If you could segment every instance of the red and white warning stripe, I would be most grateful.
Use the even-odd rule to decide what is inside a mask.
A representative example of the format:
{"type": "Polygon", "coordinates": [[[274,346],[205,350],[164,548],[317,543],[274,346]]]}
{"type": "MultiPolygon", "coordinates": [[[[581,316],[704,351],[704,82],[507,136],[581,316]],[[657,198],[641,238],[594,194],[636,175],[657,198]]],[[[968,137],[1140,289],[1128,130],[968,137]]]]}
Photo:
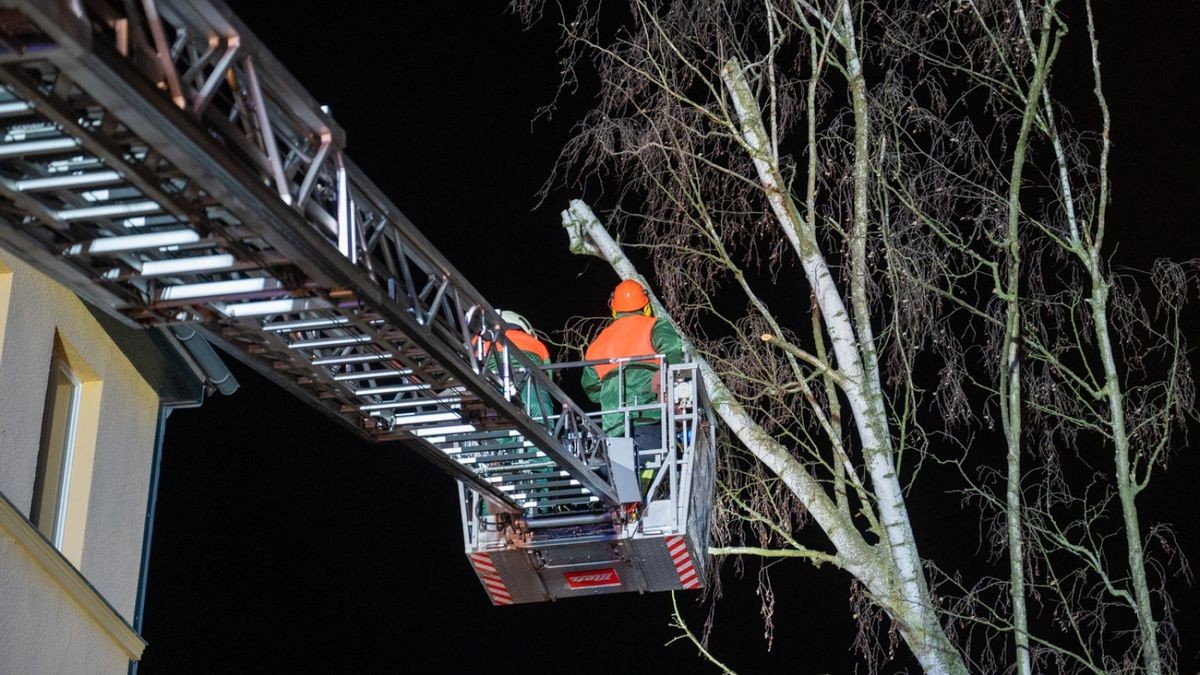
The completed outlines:
{"type": "Polygon", "coordinates": [[[480,578],[494,605],[513,605],[513,600],[502,579],[487,553],[478,552],[469,554],[469,559],[480,578]]]}
{"type": "Polygon", "coordinates": [[[667,548],[679,576],[680,582],[684,589],[692,589],[701,587],[701,582],[693,565],[684,536],[677,536],[666,537],[667,548]]]}

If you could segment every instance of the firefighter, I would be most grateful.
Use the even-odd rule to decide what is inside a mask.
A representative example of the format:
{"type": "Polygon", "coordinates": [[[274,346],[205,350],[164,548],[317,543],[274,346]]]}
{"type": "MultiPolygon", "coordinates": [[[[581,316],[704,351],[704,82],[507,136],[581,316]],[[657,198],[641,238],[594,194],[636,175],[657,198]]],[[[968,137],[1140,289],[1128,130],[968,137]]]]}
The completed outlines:
{"type": "MultiPolygon", "coordinates": [[[[662,354],[667,364],[679,363],[683,358],[681,338],[671,324],[653,316],[646,290],[636,280],[626,280],[618,284],[609,299],[609,307],[613,318],[588,347],[584,359],[594,360],[662,354]]],[[[598,364],[586,366],[581,377],[584,391],[592,401],[600,404],[602,411],[614,410],[621,406],[643,405],[658,402],[660,359],[648,359],[617,364],[598,364]]],[[[661,414],[658,409],[630,412],[631,434],[636,448],[642,452],[661,448],[661,414]]],[[[608,436],[624,436],[624,415],[609,414],[602,417],[602,428],[608,436]]]]}
{"type": "MultiPolygon", "coordinates": [[[[508,310],[498,310],[504,335],[512,346],[520,350],[536,365],[544,365],[550,362],[549,350],[535,335],[530,322],[519,313],[508,310]]],[[[523,365],[510,354],[508,362],[513,384],[518,387],[523,408],[532,419],[549,429],[553,428],[553,422],[549,416],[554,414],[554,405],[548,392],[541,388],[530,386],[533,380],[525,375],[523,365]]],[[[496,373],[500,372],[500,345],[485,339],[480,353],[486,357],[485,367],[496,373]]],[[[480,517],[501,513],[504,509],[485,496],[480,503],[480,517]]],[[[517,437],[498,441],[502,445],[509,445],[521,442],[517,437]]],[[[541,489],[531,487],[530,496],[536,499],[541,489]]],[[[534,469],[533,473],[545,473],[550,469],[534,469]]],[[[480,338],[476,337],[475,344],[478,348],[480,338]]]]}
{"type": "MultiPolygon", "coordinates": [[[[536,337],[529,321],[517,312],[500,309],[499,314],[503,323],[504,335],[512,345],[519,349],[536,365],[544,365],[550,363],[550,356],[547,347],[536,337]]],[[[528,385],[533,381],[522,373],[524,369],[518,361],[510,355],[508,360],[515,384],[521,388],[521,400],[525,410],[531,417],[540,422],[544,421],[543,415],[553,415],[554,407],[547,392],[528,385]]],[[[486,367],[494,372],[499,372],[498,350],[499,346],[485,341],[483,354],[492,352],[487,361],[486,367]]]]}

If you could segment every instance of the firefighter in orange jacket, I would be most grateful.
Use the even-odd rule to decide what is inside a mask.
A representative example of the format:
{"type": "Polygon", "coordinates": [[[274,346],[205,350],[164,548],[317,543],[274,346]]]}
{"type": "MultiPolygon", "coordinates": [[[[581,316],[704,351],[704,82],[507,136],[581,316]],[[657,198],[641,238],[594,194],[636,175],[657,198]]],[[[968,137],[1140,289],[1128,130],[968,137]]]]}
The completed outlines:
{"type": "MultiPolygon", "coordinates": [[[[535,365],[544,365],[550,363],[550,355],[546,346],[536,337],[529,321],[519,313],[508,310],[497,310],[502,323],[503,334],[511,345],[522,352],[535,365]]],[[[518,386],[522,406],[526,413],[535,421],[549,428],[554,426],[550,417],[556,410],[548,392],[532,385],[532,379],[524,376],[524,367],[510,351],[507,360],[514,383],[518,386]]],[[[480,348],[480,337],[474,338],[473,346],[486,356],[484,367],[498,374],[501,369],[500,345],[485,338],[480,348]]],[[[480,504],[480,517],[501,513],[507,509],[492,501],[490,497],[484,497],[480,504]]],[[[496,442],[501,445],[511,445],[521,442],[521,438],[508,438],[496,442]]],[[[531,487],[529,493],[535,500],[544,492],[544,488],[531,487]]],[[[545,473],[549,469],[533,469],[533,473],[545,473]]]]}
{"type": "MultiPolygon", "coordinates": [[[[504,324],[504,335],[513,346],[520,350],[536,365],[544,365],[550,362],[549,350],[534,334],[533,328],[527,319],[518,313],[504,309],[499,314],[504,324]]],[[[543,421],[543,414],[548,416],[554,414],[554,407],[548,392],[529,386],[530,379],[517,377],[518,381],[524,383],[521,393],[521,399],[525,410],[534,420],[543,421]]],[[[498,346],[485,341],[483,353],[492,352],[485,366],[494,372],[499,372],[498,346]]],[[[510,368],[515,374],[524,368],[511,354],[508,359],[510,368]]]]}
{"type": "MultiPolygon", "coordinates": [[[[614,318],[590,344],[584,357],[588,360],[623,358],[662,354],[667,364],[674,364],[683,360],[682,341],[672,325],[653,316],[645,290],[636,280],[626,280],[618,284],[608,302],[614,318]]],[[[582,376],[582,384],[585,392],[591,400],[600,404],[602,411],[657,402],[661,359],[647,359],[619,364],[598,364],[586,366],[582,376]]],[[[630,412],[631,434],[638,449],[643,451],[661,448],[661,415],[658,409],[630,412]]],[[[625,435],[624,416],[620,414],[603,415],[602,428],[610,436],[625,435]]]]}

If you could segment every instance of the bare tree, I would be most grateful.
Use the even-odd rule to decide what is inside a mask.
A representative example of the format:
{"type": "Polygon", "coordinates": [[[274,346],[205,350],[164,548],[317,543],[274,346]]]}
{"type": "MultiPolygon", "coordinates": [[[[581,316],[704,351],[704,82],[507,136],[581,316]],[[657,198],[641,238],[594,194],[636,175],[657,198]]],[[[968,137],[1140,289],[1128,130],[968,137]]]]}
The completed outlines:
{"type": "MultiPolygon", "coordinates": [[[[612,231],[626,234],[623,247],[581,201],[563,213],[576,253],[600,256],[623,277],[638,277],[632,254],[652,275],[668,314],[703,362],[704,377],[733,440],[725,452],[712,552],[723,556],[800,557],[848,572],[859,603],[860,651],[872,670],[887,656],[886,635],[899,636],[927,672],[1171,670],[1169,600],[1148,556],[1136,502],[1195,405],[1177,314],[1193,283],[1191,268],[1162,262],[1152,275],[1158,310],[1142,305],[1146,290],[1113,273],[1104,258],[1110,131],[1089,1],[1084,8],[1099,130],[1076,131],[1049,85],[1069,27],[1057,0],[975,2],[630,0],[627,11],[602,13],[585,2],[563,22],[565,82],[592,67],[600,85],[598,102],[564,152],[565,179],[605,187],[612,231]],[[906,498],[908,490],[956,491],[996,533],[982,559],[955,566],[920,555],[906,498]],[[827,547],[803,545],[802,531],[810,522],[824,533],[827,547]]],[[[517,6],[529,19],[544,8],[532,0],[517,6]]],[[[775,600],[764,593],[768,627],[775,600]]]]}

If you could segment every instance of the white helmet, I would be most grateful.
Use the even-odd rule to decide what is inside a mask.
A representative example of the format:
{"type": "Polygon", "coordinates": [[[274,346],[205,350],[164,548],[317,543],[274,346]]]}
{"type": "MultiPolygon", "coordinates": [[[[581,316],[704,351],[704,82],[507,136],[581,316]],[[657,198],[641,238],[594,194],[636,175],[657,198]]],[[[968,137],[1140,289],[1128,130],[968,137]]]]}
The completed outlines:
{"type": "Polygon", "coordinates": [[[532,335],[533,331],[532,325],[526,318],[516,312],[508,310],[499,310],[500,317],[504,323],[516,326],[521,330],[532,335]]]}

